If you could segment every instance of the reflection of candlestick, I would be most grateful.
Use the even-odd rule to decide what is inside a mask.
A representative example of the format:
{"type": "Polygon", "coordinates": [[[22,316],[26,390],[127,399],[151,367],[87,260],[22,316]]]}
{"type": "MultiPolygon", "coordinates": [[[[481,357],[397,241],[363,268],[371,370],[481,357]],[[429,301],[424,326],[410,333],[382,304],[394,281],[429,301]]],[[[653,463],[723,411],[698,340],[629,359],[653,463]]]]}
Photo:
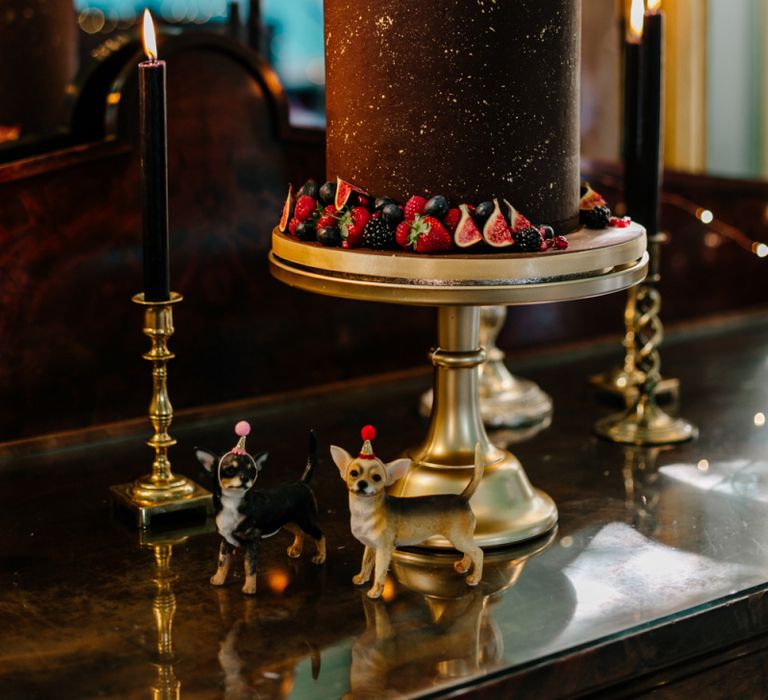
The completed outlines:
{"type": "Polygon", "coordinates": [[[641,130],[642,113],[641,106],[641,39],[643,31],[643,21],[642,17],[643,5],[642,0],[634,0],[625,47],[624,88],[623,154],[625,181],[625,200],[628,214],[636,217],[640,210],[639,201],[641,188],[639,184],[640,172],[641,130]]]}
{"type": "Polygon", "coordinates": [[[649,0],[649,10],[645,15],[641,53],[642,96],[641,100],[643,113],[641,141],[642,145],[641,164],[641,191],[642,207],[637,216],[639,222],[645,226],[650,237],[659,233],[659,211],[662,170],[662,131],[663,51],[664,15],[659,10],[660,0],[649,0]]]}
{"type": "Polygon", "coordinates": [[[144,21],[144,33],[145,51],[149,60],[139,63],[142,192],[144,276],[145,300],[150,301],[167,301],[170,297],[167,186],[167,172],[165,62],[157,60],[157,53],[154,30],[149,12],[145,10],[144,21]]]}

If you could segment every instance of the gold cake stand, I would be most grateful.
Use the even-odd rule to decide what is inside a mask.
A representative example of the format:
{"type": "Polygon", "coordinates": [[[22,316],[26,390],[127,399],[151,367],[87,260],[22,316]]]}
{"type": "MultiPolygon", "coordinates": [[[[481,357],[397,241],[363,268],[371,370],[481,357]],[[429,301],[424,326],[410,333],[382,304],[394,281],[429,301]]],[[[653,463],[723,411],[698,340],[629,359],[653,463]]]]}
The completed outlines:
{"type": "MultiPolygon", "coordinates": [[[[479,344],[480,307],[490,305],[523,305],[581,299],[621,291],[638,283],[645,277],[648,261],[644,228],[636,224],[626,229],[597,232],[583,230],[570,234],[568,251],[533,254],[424,256],[412,254],[330,248],[298,241],[274,230],[269,260],[272,276],[291,286],[319,294],[355,300],[438,307],[438,340],[430,356],[435,369],[433,406],[426,440],[405,452],[413,463],[408,473],[391,489],[393,494],[406,497],[445,493],[460,493],[472,476],[475,445],[480,442],[485,460],[485,475],[470,504],[477,517],[476,540],[481,547],[494,547],[524,541],[548,532],[557,523],[557,507],[546,493],[532,487],[518,458],[490,443],[480,416],[478,393],[478,367],[485,359],[485,350],[479,344]]],[[[451,546],[443,538],[431,538],[424,545],[439,548],[451,546]]]]}

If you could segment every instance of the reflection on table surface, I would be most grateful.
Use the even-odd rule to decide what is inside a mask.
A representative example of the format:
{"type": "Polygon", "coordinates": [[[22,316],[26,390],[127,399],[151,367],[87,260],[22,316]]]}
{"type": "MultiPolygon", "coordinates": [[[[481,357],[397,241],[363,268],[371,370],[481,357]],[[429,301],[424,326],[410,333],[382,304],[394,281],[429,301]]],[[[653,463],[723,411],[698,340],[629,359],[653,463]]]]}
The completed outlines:
{"type": "MultiPolygon", "coordinates": [[[[587,434],[596,417],[614,409],[600,406],[585,389],[586,378],[607,364],[606,357],[585,355],[528,365],[524,372],[555,397],[552,426],[513,447],[532,479],[556,498],[561,516],[557,532],[521,548],[489,552],[482,584],[473,590],[440,558],[411,553],[393,561],[384,600],[373,603],[350,580],[358,569],[362,548],[350,534],[345,490],[330,459],[323,454],[313,483],[328,539],[328,562],[321,567],[285,556],[292,537],[282,533],[264,542],[256,597],[241,594],[241,566],[234,566],[230,582],[220,590],[209,585],[219,547],[213,529],[152,534],[143,540],[110,513],[106,488],[148,460],[141,436],[130,435],[0,462],[0,506],[6,515],[0,549],[0,695],[7,699],[108,697],[351,698],[412,696],[460,685],[531,664],[563,659],[575,649],[594,648],[732,600],[748,589],[765,586],[768,570],[768,428],[754,417],[768,406],[768,327],[758,326],[735,333],[696,339],[698,353],[690,353],[690,340],[665,348],[665,366],[682,379],[685,414],[702,427],[700,441],[671,449],[626,448],[596,441],[587,434]]],[[[281,482],[303,467],[303,442],[295,439],[296,426],[314,425],[322,443],[354,443],[361,414],[378,425],[378,448],[385,458],[417,440],[424,428],[413,414],[427,379],[410,377],[371,389],[367,385],[250,411],[254,449],[262,442],[273,453],[263,475],[265,484],[281,482]]],[[[191,445],[228,445],[233,415],[217,413],[202,425],[179,423],[178,469],[195,478],[191,445]]]]}

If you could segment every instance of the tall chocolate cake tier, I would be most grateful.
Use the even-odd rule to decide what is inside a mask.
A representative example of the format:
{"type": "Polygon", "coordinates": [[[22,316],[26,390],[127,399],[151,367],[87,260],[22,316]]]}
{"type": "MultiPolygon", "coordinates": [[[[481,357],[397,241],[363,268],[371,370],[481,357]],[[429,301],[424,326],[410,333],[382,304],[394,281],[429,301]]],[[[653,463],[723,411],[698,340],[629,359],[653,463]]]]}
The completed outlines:
{"type": "Polygon", "coordinates": [[[494,196],[505,197],[532,220],[553,225],[561,233],[578,226],[579,178],[579,110],[580,0],[325,0],[327,135],[327,173],[330,180],[338,176],[378,196],[390,196],[402,202],[410,196],[444,194],[454,202],[478,203],[494,196]]]}

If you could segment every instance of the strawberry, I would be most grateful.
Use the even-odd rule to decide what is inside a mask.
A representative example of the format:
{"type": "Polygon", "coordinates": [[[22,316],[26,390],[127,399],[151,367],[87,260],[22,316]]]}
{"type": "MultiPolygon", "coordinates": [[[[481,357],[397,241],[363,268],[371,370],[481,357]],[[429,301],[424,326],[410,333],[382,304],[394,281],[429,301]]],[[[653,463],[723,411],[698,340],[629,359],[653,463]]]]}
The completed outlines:
{"type": "Polygon", "coordinates": [[[411,225],[409,242],[413,245],[415,252],[426,254],[445,252],[451,250],[453,246],[453,238],[440,221],[430,216],[422,217],[417,215],[411,225]]]}
{"type": "Polygon", "coordinates": [[[340,228],[342,237],[349,247],[360,247],[363,230],[371,216],[369,211],[363,207],[357,206],[345,212],[340,221],[340,228]]]}
{"type": "Polygon", "coordinates": [[[461,218],[462,214],[461,209],[457,208],[451,208],[446,215],[442,221],[451,232],[455,232],[457,226],[461,218]]]}
{"type": "Polygon", "coordinates": [[[324,228],[331,228],[338,225],[338,221],[337,217],[338,213],[334,205],[330,204],[323,209],[317,221],[317,229],[324,228]]]}
{"type": "Polygon", "coordinates": [[[288,227],[288,229],[291,235],[295,236],[295,232],[297,227],[301,221],[295,217],[290,220],[288,227]]]}
{"type": "Polygon", "coordinates": [[[308,220],[314,213],[317,207],[317,201],[313,198],[307,195],[302,195],[297,200],[294,214],[294,218],[298,219],[300,222],[308,220]]]}
{"type": "Polygon", "coordinates": [[[418,215],[423,214],[427,201],[424,197],[416,195],[413,196],[406,202],[404,212],[406,221],[412,221],[418,215]]]}
{"type": "Polygon", "coordinates": [[[407,221],[403,221],[397,226],[396,231],[395,238],[398,245],[403,248],[408,248],[409,246],[410,228],[411,224],[407,221]]]}

